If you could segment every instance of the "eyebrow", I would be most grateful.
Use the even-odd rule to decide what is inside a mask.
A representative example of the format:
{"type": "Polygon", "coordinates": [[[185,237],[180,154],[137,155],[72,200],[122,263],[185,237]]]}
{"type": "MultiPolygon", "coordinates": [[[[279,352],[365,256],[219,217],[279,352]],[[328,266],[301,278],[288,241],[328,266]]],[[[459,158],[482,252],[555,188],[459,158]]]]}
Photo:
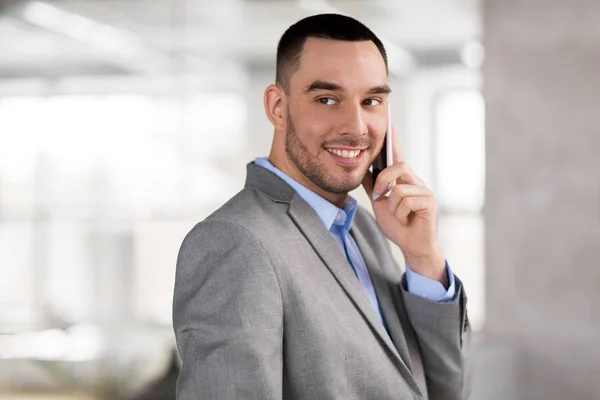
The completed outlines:
{"type": "Polygon", "coordinates": [[[376,94],[388,94],[392,92],[391,88],[386,84],[382,85],[379,85],[371,88],[367,93],[376,94]]]}
{"type": "MultiPolygon", "coordinates": [[[[305,91],[306,93],[314,91],[322,90],[337,91],[344,91],[343,87],[338,84],[331,82],[319,80],[316,80],[306,87],[305,91]]],[[[371,88],[366,93],[373,94],[387,94],[391,93],[391,88],[386,84],[382,85],[378,85],[371,88]]]]}
{"type": "Polygon", "coordinates": [[[312,91],[323,90],[338,91],[342,91],[343,89],[340,85],[330,82],[318,80],[313,82],[309,85],[307,87],[305,90],[307,93],[312,91]]]}

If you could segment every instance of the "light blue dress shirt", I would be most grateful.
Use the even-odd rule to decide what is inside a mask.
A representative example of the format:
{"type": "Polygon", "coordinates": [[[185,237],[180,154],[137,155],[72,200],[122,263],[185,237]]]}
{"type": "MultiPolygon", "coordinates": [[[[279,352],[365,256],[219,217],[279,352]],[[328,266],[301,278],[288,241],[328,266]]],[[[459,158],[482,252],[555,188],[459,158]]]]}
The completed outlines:
{"type": "MultiPolygon", "coordinates": [[[[356,243],[349,232],[357,209],[357,201],[350,196],[348,196],[342,210],[302,185],[271,164],[267,158],[257,158],[254,163],[274,173],[291,186],[316,212],[346,257],[372,305],[382,321],[383,321],[377,298],[364,260],[356,243]]],[[[449,278],[450,287],[446,290],[440,282],[425,277],[413,271],[406,264],[406,276],[407,290],[411,293],[431,300],[440,302],[453,300],[455,296],[455,283],[454,276],[447,262],[446,267],[449,278]]]]}

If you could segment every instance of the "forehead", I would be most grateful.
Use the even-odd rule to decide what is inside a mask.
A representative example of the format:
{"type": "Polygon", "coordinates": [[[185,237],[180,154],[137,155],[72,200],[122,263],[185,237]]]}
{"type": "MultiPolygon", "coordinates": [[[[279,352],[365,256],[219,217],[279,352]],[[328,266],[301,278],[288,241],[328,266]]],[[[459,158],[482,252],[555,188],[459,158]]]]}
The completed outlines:
{"type": "Polygon", "coordinates": [[[292,84],[307,84],[315,80],[321,80],[332,81],[349,88],[366,88],[387,83],[387,72],[384,60],[376,45],[371,41],[352,42],[317,38],[308,38],[305,43],[300,58],[300,67],[292,76],[292,84]]]}

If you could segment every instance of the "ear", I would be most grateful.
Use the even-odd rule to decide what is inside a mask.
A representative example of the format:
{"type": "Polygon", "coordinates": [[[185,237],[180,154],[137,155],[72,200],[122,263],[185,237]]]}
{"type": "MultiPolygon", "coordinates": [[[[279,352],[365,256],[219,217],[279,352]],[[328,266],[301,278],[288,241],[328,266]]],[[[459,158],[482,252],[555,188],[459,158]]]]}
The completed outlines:
{"type": "Polygon", "coordinates": [[[285,94],[280,86],[272,84],[265,89],[264,96],[264,105],[267,117],[270,121],[276,131],[285,131],[286,122],[285,117],[285,112],[286,98],[285,94]]]}

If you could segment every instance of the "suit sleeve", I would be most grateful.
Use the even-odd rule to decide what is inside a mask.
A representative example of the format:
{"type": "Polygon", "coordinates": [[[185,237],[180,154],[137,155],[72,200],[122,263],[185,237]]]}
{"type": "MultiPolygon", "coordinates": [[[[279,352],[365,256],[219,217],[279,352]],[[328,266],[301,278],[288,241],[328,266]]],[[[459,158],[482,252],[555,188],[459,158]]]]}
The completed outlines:
{"type": "Polygon", "coordinates": [[[404,281],[401,289],[404,303],[408,317],[415,332],[420,347],[429,398],[439,400],[462,400],[468,398],[471,387],[471,366],[469,360],[469,348],[471,333],[466,310],[466,296],[460,280],[455,276],[457,294],[454,300],[449,302],[435,302],[408,292],[404,281]]]}
{"type": "Polygon", "coordinates": [[[177,346],[183,364],[177,384],[177,400],[213,399],[282,399],[282,346],[283,312],[280,288],[271,264],[261,244],[243,227],[226,222],[204,221],[196,226],[184,239],[177,261],[173,309],[173,320],[177,346]]]}

